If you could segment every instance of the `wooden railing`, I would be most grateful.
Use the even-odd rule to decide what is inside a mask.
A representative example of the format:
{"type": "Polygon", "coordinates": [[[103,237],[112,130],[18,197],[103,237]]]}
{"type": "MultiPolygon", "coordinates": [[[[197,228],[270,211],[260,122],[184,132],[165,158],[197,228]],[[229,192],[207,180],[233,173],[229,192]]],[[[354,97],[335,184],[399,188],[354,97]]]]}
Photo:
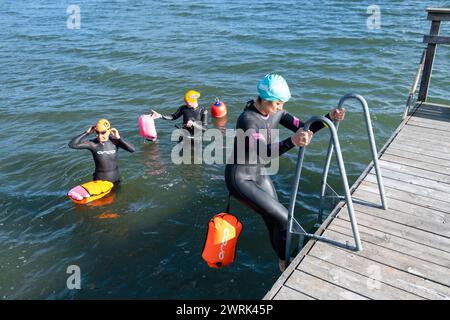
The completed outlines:
{"type": "Polygon", "coordinates": [[[423,42],[427,44],[425,59],[419,93],[418,97],[418,101],[423,102],[427,102],[428,93],[430,82],[434,59],[435,58],[436,48],[438,44],[450,44],[450,37],[443,36],[439,36],[440,27],[441,21],[450,21],[450,8],[427,8],[428,15],[427,19],[432,21],[429,35],[424,35],[423,42]]]}

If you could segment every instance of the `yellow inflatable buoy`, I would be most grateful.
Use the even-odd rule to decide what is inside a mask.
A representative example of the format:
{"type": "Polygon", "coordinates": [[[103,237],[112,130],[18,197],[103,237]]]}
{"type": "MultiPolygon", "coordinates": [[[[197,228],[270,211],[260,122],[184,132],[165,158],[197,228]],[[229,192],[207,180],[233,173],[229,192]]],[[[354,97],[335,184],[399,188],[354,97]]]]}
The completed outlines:
{"type": "Polygon", "coordinates": [[[67,195],[74,203],[79,204],[86,204],[93,201],[101,198],[108,194],[113,188],[114,184],[108,181],[98,180],[94,181],[91,181],[75,187],[70,190],[67,195]]]}

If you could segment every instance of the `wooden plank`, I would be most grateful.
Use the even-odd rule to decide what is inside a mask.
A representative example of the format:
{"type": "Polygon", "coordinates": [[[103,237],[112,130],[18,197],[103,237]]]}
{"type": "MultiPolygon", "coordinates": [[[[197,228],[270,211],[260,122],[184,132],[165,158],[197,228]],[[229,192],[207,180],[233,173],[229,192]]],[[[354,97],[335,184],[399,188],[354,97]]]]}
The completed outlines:
{"type": "MultiPolygon", "coordinates": [[[[446,213],[446,214],[450,214],[450,205],[446,202],[441,201],[429,198],[427,195],[414,194],[403,190],[399,190],[394,188],[390,188],[389,186],[385,186],[385,192],[387,197],[390,198],[403,201],[414,205],[421,206],[428,209],[435,210],[446,213]]],[[[372,182],[366,180],[361,183],[359,187],[360,189],[376,193],[378,192],[378,188],[376,184],[372,182]]]]}
{"type": "Polygon", "coordinates": [[[445,104],[441,104],[432,102],[421,102],[420,105],[421,107],[426,108],[444,108],[450,109],[450,105],[445,104]]]}
{"type": "Polygon", "coordinates": [[[448,121],[448,120],[450,116],[450,110],[446,109],[434,110],[429,108],[425,109],[426,108],[422,109],[422,108],[414,112],[412,116],[413,118],[418,120],[422,119],[432,121],[448,121]]]}
{"type": "MultiPolygon", "coordinates": [[[[363,250],[356,253],[358,255],[384,264],[391,267],[410,273],[446,286],[450,286],[450,280],[448,268],[443,267],[433,264],[424,261],[400,252],[395,251],[363,241],[362,240],[363,250]]],[[[330,238],[343,243],[347,242],[352,243],[353,241],[352,237],[335,231],[328,228],[325,232],[324,235],[330,238]]]]}
{"type": "MultiPolygon", "coordinates": [[[[358,206],[358,209],[355,208],[355,213],[357,218],[358,224],[397,236],[408,240],[417,242],[430,247],[436,248],[449,254],[450,254],[450,238],[446,236],[435,233],[431,233],[422,229],[411,227],[400,222],[398,222],[382,217],[362,211],[359,211],[369,208],[367,207],[358,206]]],[[[347,206],[340,211],[338,218],[350,221],[347,212],[347,206]]],[[[390,214],[393,218],[397,214],[403,214],[395,211],[390,212],[380,209],[386,216],[390,214]]],[[[450,233],[447,226],[446,227],[445,233],[448,234],[450,233]]]]}
{"type": "Polygon", "coordinates": [[[439,135],[439,133],[432,129],[435,128],[442,130],[448,131],[450,127],[450,123],[448,119],[442,118],[441,118],[437,120],[432,120],[427,118],[419,117],[413,117],[409,119],[408,124],[404,129],[409,130],[409,126],[411,125],[424,127],[424,129],[428,129],[428,133],[432,135],[439,135]]]}
{"type": "MultiPolygon", "coordinates": [[[[421,243],[427,241],[426,237],[416,230],[393,222],[389,223],[384,222],[380,223],[380,219],[357,213],[357,218],[360,235],[362,240],[385,248],[404,253],[421,260],[447,268],[450,275],[450,253],[439,249],[438,246],[442,248],[442,244],[433,244],[425,245],[421,243]],[[414,239],[415,235],[422,237],[414,239]],[[376,225],[371,223],[379,223],[376,225]]],[[[335,219],[328,229],[352,236],[351,225],[347,214],[343,214],[341,218],[335,219]]]]}
{"type": "Polygon", "coordinates": [[[381,282],[377,279],[367,277],[362,275],[332,264],[324,260],[308,255],[298,267],[299,270],[336,285],[372,299],[383,300],[390,299],[401,300],[399,299],[418,300],[422,298],[414,294],[409,293],[381,282]]]}
{"type": "Polygon", "coordinates": [[[438,115],[442,116],[443,115],[450,115],[450,109],[448,106],[444,107],[442,106],[438,106],[426,105],[422,104],[420,107],[415,110],[414,109],[414,114],[411,116],[414,118],[416,114],[423,114],[438,115]]]}
{"type": "Polygon", "coordinates": [[[423,39],[423,43],[442,44],[450,44],[450,37],[444,36],[434,36],[424,35],[423,39]]]}
{"type": "Polygon", "coordinates": [[[417,153],[422,153],[428,155],[428,156],[446,160],[450,160],[450,155],[442,153],[438,148],[437,150],[434,146],[430,146],[426,144],[420,144],[420,145],[411,141],[398,141],[394,140],[390,145],[389,148],[394,147],[401,150],[410,151],[417,153]]]}
{"type": "Polygon", "coordinates": [[[447,14],[445,13],[450,13],[450,8],[440,8],[430,7],[426,8],[426,10],[428,13],[438,13],[438,14],[442,13],[447,14]]]}
{"type": "MultiPolygon", "coordinates": [[[[450,187],[450,175],[430,171],[425,167],[424,169],[393,162],[388,161],[383,158],[379,162],[382,174],[386,170],[390,172],[394,171],[402,174],[409,175],[422,178],[422,179],[431,180],[435,182],[439,182],[440,184],[444,184],[445,186],[450,187]]],[[[374,174],[376,170],[372,169],[370,173],[374,174]]]]}
{"type": "Polygon", "coordinates": [[[316,299],[327,300],[368,300],[368,298],[357,294],[351,291],[342,288],[323,280],[305,273],[299,270],[295,270],[286,283],[286,285],[298,291],[306,293],[310,296],[316,299]]]}
{"type": "Polygon", "coordinates": [[[427,129],[429,128],[411,126],[408,125],[397,135],[396,139],[408,140],[412,140],[417,141],[420,145],[423,141],[428,144],[433,144],[437,147],[439,146],[450,147],[450,141],[442,141],[442,133],[437,132],[433,129],[427,129]]]}
{"type": "Polygon", "coordinates": [[[417,160],[426,164],[433,164],[438,166],[441,167],[446,170],[450,165],[450,160],[439,159],[429,155],[412,152],[402,150],[397,148],[393,146],[391,146],[391,147],[387,149],[383,155],[380,157],[382,158],[387,155],[391,155],[399,157],[406,159],[411,159],[415,161],[417,160]]]}
{"type": "Polygon", "coordinates": [[[395,140],[398,143],[402,143],[410,145],[414,142],[416,146],[423,146],[433,151],[437,150],[441,152],[447,152],[450,148],[450,142],[445,141],[441,143],[442,137],[447,135],[450,136],[450,131],[444,134],[441,132],[438,134],[432,136],[426,133],[419,131],[414,132],[410,131],[398,136],[395,140]]]}
{"type": "Polygon", "coordinates": [[[306,295],[302,293],[290,288],[286,286],[283,286],[278,293],[274,296],[273,300],[314,300],[313,298],[306,295]]]}
{"type": "MultiPolygon", "coordinates": [[[[442,145],[447,147],[450,145],[450,141],[442,141],[442,132],[426,126],[429,124],[420,123],[416,125],[416,122],[410,122],[413,124],[407,124],[404,128],[396,138],[397,139],[399,138],[417,141],[421,141],[425,140],[429,143],[436,142],[436,146],[442,145]],[[423,125],[422,128],[418,126],[423,125]]],[[[450,132],[450,125],[448,131],[446,132],[450,132]]],[[[436,125],[439,123],[435,123],[436,125]]]]}
{"type": "MultiPolygon", "coordinates": [[[[450,191],[450,185],[437,181],[429,179],[419,177],[411,174],[394,171],[389,169],[385,167],[381,169],[384,184],[392,187],[399,188],[407,187],[410,192],[415,193],[420,192],[420,194],[426,191],[429,196],[435,199],[448,202],[450,206],[450,199],[449,195],[450,191]]],[[[376,178],[374,174],[370,173],[366,178],[367,181],[376,182],[376,178]]]]}
{"type": "MultiPolygon", "coordinates": [[[[398,136],[392,144],[396,145],[401,144],[413,147],[417,147],[421,148],[431,155],[435,154],[437,155],[441,154],[441,158],[450,159],[450,156],[446,154],[442,155],[444,153],[450,152],[450,147],[444,145],[440,145],[437,140],[433,139],[422,141],[413,139],[413,136],[398,136]]],[[[448,134],[446,132],[443,136],[450,135],[450,131],[448,134]]],[[[420,135],[420,132],[415,133],[420,135]]],[[[442,135],[441,138],[442,139],[442,135]]]]}
{"type": "Polygon", "coordinates": [[[445,160],[448,161],[450,160],[450,155],[441,152],[435,148],[423,144],[421,145],[414,145],[414,143],[410,142],[403,142],[395,141],[395,140],[390,144],[389,148],[393,147],[397,149],[405,151],[406,153],[411,152],[418,154],[423,154],[432,157],[445,160]]]}
{"type": "Polygon", "coordinates": [[[450,105],[446,105],[430,103],[423,103],[419,105],[419,107],[414,111],[419,113],[422,112],[430,112],[435,113],[433,112],[444,113],[450,113],[450,105]]]}
{"type": "Polygon", "coordinates": [[[439,164],[427,162],[421,160],[428,160],[422,158],[418,159],[418,157],[413,156],[405,157],[396,155],[394,150],[394,153],[384,153],[380,160],[388,161],[392,163],[401,164],[406,166],[417,169],[424,169],[424,171],[442,174],[445,175],[450,175],[450,164],[449,166],[446,165],[441,162],[439,164]]]}
{"type": "MultiPolygon", "coordinates": [[[[448,117],[441,114],[427,113],[418,113],[413,115],[415,116],[409,121],[408,120],[408,125],[411,126],[415,126],[429,128],[433,125],[433,122],[443,122],[443,119],[447,119],[448,117]],[[428,120],[428,122],[420,121],[422,120],[428,120]]],[[[448,132],[448,128],[444,126],[441,127],[437,127],[433,128],[437,131],[439,131],[448,132]]]]}
{"type": "MultiPolygon", "coordinates": [[[[440,124],[436,121],[434,125],[426,123],[423,123],[415,121],[410,121],[407,126],[409,130],[408,131],[413,133],[426,134],[440,135],[444,134],[448,134],[450,131],[448,127],[443,125],[438,125],[440,124]]],[[[411,133],[409,136],[411,137],[411,133]]],[[[432,136],[429,138],[433,138],[432,136]]],[[[438,143],[435,144],[439,145],[438,143]]]]}
{"type": "MultiPolygon", "coordinates": [[[[449,195],[448,186],[441,184],[442,186],[438,185],[438,182],[432,180],[428,180],[418,177],[390,171],[385,168],[382,172],[383,180],[384,185],[399,190],[403,190],[415,195],[425,195],[432,199],[439,200],[447,203],[447,206],[450,206],[450,199],[449,195]],[[428,181],[428,186],[426,185],[426,181],[428,181]]],[[[376,183],[376,175],[370,174],[366,177],[365,181],[376,183]]]]}
{"type": "Polygon", "coordinates": [[[386,265],[360,256],[353,252],[328,245],[328,244],[318,242],[311,251],[310,255],[324,260],[333,264],[360,274],[372,279],[375,279],[387,284],[427,299],[450,299],[450,288],[430,281],[412,274],[404,272],[386,265]]]}
{"type": "Polygon", "coordinates": [[[415,103],[414,107],[418,107],[414,109],[414,111],[418,110],[433,111],[437,110],[440,111],[445,111],[450,109],[450,104],[447,104],[447,102],[442,103],[428,102],[416,101],[416,105],[415,103]]]}
{"type": "Polygon", "coordinates": [[[446,13],[429,13],[427,19],[427,20],[436,21],[450,21],[450,14],[446,13]]]}
{"type": "Polygon", "coordinates": [[[391,194],[387,194],[388,204],[388,210],[382,210],[379,198],[378,187],[375,183],[365,182],[352,194],[352,198],[355,199],[354,207],[362,206],[368,209],[365,211],[371,212],[372,208],[374,212],[383,213],[392,210],[403,213],[430,221],[433,224],[447,224],[450,217],[450,208],[446,211],[441,211],[434,208],[428,208],[422,203],[415,203],[409,202],[404,199],[400,199],[391,196],[397,196],[394,189],[391,194]],[[363,204],[356,203],[357,200],[367,202],[363,204]],[[373,208],[368,207],[370,203],[373,208]]]}
{"type": "MultiPolygon", "coordinates": [[[[441,236],[448,237],[450,236],[450,216],[447,214],[426,208],[410,204],[405,202],[390,198],[387,199],[388,206],[388,210],[381,209],[359,204],[355,202],[353,204],[356,211],[364,213],[387,220],[403,224],[410,227],[425,231],[429,234],[430,240],[432,242],[438,241],[431,233],[441,236]]],[[[352,195],[353,199],[358,200],[364,199],[364,201],[374,202],[377,197],[376,194],[359,189],[352,195]]]]}
{"type": "MultiPolygon", "coordinates": [[[[428,208],[448,213],[450,205],[449,198],[445,196],[445,192],[433,190],[421,186],[410,184],[406,182],[391,179],[384,177],[383,182],[386,195],[390,198],[393,198],[428,208]]],[[[371,183],[376,185],[374,190],[378,190],[378,188],[375,175],[370,174],[361,184],[361,186],[367,186],[367,183],[371,183]]]]}

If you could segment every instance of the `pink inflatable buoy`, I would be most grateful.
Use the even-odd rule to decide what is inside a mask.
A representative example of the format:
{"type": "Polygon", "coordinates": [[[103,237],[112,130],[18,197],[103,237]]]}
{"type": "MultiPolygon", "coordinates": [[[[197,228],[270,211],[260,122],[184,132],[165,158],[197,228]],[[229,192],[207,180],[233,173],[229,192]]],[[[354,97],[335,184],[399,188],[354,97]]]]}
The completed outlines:
{"type": "Polygon", "coordinates": [[[154,119],[149,115],[141,115],[138,120],[139,124],[140,131],[140,135],[144,138],[152,141],[156,141],[157,139],[157,133],[156,131],[154,119]]]}

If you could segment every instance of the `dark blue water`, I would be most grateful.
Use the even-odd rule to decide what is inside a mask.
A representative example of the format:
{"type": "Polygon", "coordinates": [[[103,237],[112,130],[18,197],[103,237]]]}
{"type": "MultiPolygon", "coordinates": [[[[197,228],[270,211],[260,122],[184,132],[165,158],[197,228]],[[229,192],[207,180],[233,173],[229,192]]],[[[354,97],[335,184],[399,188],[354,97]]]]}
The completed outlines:
{"type": "MultiPolygon", "coordinates": [[[[279,72],[287,79],[294,97],[285,107],[305,121],[309,116],[327,113],[345,93],[361,93],[370,105],[378,148],[383,145],[399,123],[408,92],[423,49],[422,36],[430,31],[424,8],[444,6],[446,1],[378,1],[381,11],[381,29],[371,31],[367,26],[369,1],[325,1],[309,3],[294,1],[195,1],[9,1],[1,1],[0,23],[0,199],[0,297],[6,299],[175,298],[191,299],[238,298],[262,298],[279,276],[276,256],[271,250],[265,226],[257,214],[234,202],[233,211],[244,224],[235,264],[220,271],[209,269],[200,256],[208,220],[225,207],[226,195],[222,165],[174,165],[170,160],[172,123],[157,121],[159,140],[156,144],[144,143],[138,134],[137,117],[153,108],[168,114],[181,104],[184,92],[191,87],[203,93],[199,103],[208,107],[217,95],[227,103],[229,113],[226,126],[232,128],[246,101],[256,97],[256,82],[268,72],[279,72]],[[70,188],[91,179],[93,163],[89,152],[68,149],[67,142],[102,117],[108,118],[127,140],[136,145],[136,153],[119,152],[122,185],[112,204],[101,206],[75,206],[65,195],[70,188]],[[68,265],[79,265],[82,276],[82,291],[66,289],[68,265]],[[81,10],[81,29],[69,30],[66,25],[68,4],[77,4],[81,10]],[[101,213],[118,213],[117,219],[98,219],[101,213]]],[[[328,135],[320,132],[308,150],[297,213],[304,226],[312,231],[316,219],[320,176],[328,135]]],[[[347,118],[340,126],[340,137],[350,183],[356,179],[370,160],[361,109],[355,104],[349,104],[347,118]]],[[[450,50],[439,46],[430,93],[436,103],[449,99],[448,88],[450,83],[444,72],[449,69],[450,50]]],[[[273,179],[281,201],[288,205],[297,151],[292,151],[281,159],[281,170],[273,179]]],[[[339,190],[337,171],[333,166],[331,182],[339,190]]],[[[450,28],[444,26],[442,34],[450,34],[450,28]]]]}

